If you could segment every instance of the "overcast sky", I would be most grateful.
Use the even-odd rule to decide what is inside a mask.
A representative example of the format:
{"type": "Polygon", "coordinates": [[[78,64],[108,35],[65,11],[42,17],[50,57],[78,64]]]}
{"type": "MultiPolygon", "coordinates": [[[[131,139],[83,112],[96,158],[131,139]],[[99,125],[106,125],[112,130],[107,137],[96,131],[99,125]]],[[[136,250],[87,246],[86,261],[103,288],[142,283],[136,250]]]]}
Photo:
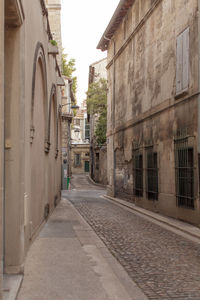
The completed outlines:
{"type": "Polygon", "coordinates": [[[96,49],[96,47],[108,24],[120,0],[78,0],[74,1],[66,0],[62,0],[62,41],[64,52],[68,54],[68,58],[75,58],[77,71],[76,72],[78,79],[78,88],[77,99],[80,104],[86,97],[85,92],[87,91],[88,83],[88,75],[89,65],[107,56],[107,53],[96,49]]]}

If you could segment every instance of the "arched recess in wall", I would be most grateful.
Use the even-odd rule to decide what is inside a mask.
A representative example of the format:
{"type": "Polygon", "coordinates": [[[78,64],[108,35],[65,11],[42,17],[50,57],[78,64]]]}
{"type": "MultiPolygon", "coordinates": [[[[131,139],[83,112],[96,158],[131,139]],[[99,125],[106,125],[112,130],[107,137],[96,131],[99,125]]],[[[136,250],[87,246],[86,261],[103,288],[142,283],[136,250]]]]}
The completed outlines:
{"type": "Polygon", "coordinates": [[[29,212],[31,224],[30,227],[30,238],[36,232],[41,224],[44,220],[46,212],[45,208],[48,203],[47,188],[47,179],[48,181],[47,172],[47,165],[46,154],[49,150],[48,137],[48,107],[47,84],[47,79],[45,57],[44,50],[42,44],[38,43],[36,47],[34,58],[33,67],[32,89],[31,110],[31,138],[30,161],[30,212],[29,212]],[[43,147],[45,142],[45,148],[43,147]]]}
{"type": "Polygon", "coordinates": [[[31,119],[30,136],[30,140],[31,144],[33,143],[35,134],[34,113],[35,105],[35,94],[36,76],[36,72],[38,64],[40,64],[42,71],[42,77],[44,89],[44,100],[43,98],[44,112],[45,127],[44,138],[45,136],[44,143],[44,149],[48,154],[50,146],[48,140],[48,105],[47,84],[47,78],[46,63],[44,49],[42,43],[38,42],[36,46],[33,64],[32,88],[31,105],[31,119]]]}
{"type": "Polygon", "coordinates": [[[52,85],[50,96],[49,108],[48,125],[48,144],[52,146],[52,145],[54,146],[50,148],[54,151],[56,159],[58,156],[58,114],[57,97],[57,93],[56,86],[57,85],[53,84],[52,85]],[[53,119],[52,117],[53,115],[53,119]]]}

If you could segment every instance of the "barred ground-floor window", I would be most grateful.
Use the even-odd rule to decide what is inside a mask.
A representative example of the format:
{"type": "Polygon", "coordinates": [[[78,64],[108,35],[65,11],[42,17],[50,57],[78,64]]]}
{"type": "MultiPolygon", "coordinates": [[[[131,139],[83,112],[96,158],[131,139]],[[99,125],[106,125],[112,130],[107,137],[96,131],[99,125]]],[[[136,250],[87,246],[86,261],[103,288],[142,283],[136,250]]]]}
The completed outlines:
{"type": "Polygon", "coordinates": [[[134,181],[134,192],[135,196],[142,197],[143,195],[143,155],[137,151],[134,151],[133,158],[133,163],[134,181]]]}
{"type": "Polygon", "coordinates": [[[183,138],[175,140],[175,166],[176,188],[176,193],[177,205],[180,206],[190,208],[194,208],[194,152],[193,148],[188,146],[188,138],[186,137],[187,138],[183,138]]]}
{"type": "Polygon", "coordinates": [[[153,147],[149,147],[147,151],[147,181],[146,185],[147,195],[148,199],[157,200],[158,198],[158,167],[157,156],[157,152],[153,151],[153,147]]]}

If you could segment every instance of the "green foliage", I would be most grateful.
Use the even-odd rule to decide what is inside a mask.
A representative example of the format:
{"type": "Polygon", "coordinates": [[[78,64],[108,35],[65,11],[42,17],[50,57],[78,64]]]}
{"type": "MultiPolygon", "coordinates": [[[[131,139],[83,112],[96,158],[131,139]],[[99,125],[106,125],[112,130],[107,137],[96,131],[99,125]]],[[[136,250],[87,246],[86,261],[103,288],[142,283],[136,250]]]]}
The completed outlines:
{"type": "Polygon", "coordinates": [[[107,81],[104,79],[100,79],[100,80],[89,85],[88,91],[87,94],[87,109],[89,114],[97,114],[98,116],[98,121],[97,121],[95,134],[98,145],[103,145],[106,141],[107,118],[107,81]]]}
{"type": "Polygon", "coordinates": [[[106,80],[101,78],[100,80],[89,85],[88,91],[87,94],[87,109],[90,114],[101,113],[107,106],[107,82],[106,80]]]}
{"type": "Polygon", "coordinates": [[[53,46],[57,46],[57,42],[54,40],[50,40],[50,42],[53,46]]]}
{"type": "Polygon", "coordinates": [[[106,141],[107,122],[107,112],[105,111],[103,111],[100,116],[98,120],[95,133],[96,137],[96,141],[98,145],[103,145],[106,141]]]}
{"type": "Polygon", "coordinates": [[[76,99],[77,85],[77,77],[75,76],[73,76],[73,74],[76,70],[75,63],[76,65],[76,63],[75,59],[72,58],[68,60],[67,57],[68,55],[64,53],[62,53],[62,73],[63,75],[68,77],[72,79],[73,79],[72,90],[75,97],[76,99]]]}

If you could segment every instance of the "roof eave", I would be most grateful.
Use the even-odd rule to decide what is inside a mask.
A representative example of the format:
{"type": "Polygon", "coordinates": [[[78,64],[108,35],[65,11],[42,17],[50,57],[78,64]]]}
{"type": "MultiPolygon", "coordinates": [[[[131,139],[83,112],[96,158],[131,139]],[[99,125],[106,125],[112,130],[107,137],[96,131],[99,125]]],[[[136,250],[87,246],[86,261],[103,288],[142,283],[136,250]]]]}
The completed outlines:
{"type": "Polygon", "coordinates": [[[127,13],[128,9],[131,7],[135,0],[120,0],[120,1],[104,33],[99,42],[97,46],[97,49],[99,49],[103,51],[107,50],[109,42],[113,36],[115,32],[121,23],[124,17],[127,13]]]}

